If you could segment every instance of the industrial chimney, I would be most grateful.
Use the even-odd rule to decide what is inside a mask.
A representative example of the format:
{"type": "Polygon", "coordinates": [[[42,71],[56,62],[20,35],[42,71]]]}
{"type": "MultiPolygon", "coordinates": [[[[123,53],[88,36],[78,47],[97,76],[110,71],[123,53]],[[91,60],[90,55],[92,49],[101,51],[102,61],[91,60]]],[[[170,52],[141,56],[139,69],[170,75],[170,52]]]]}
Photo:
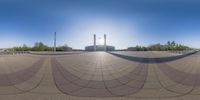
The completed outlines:
{"type": "Polygon", "coordinates": [[[104,34],[104,51],[107,51],[107,49],[106,46],[107,48],[106,43],[106,34],[104,34]]]}
{"type": "Polygon", "coordinates": [[[94,33],[94,51],[96,51],[96,35],[94,33]]]}

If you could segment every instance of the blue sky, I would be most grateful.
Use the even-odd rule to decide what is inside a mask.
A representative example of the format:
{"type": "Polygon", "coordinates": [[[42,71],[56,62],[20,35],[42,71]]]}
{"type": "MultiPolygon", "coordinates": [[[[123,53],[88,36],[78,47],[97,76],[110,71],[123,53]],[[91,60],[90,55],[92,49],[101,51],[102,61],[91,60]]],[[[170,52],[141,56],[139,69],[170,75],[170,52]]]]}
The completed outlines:
{"type": "Polygon", "coordinates": [[[200,33],[200,2],[196,0],[127,0],[0,0],[0,48],[4,48],[23,45],[21,44],[26,44],[30,46],[33,46],[35,42],[43,42],[49,46],[53,46],[53,33],[56,31],[58,35],[57,38],[57,44],[60,45],[67,44],[72,47],[76,49],[83,49],[84,47],[93,43],[93,34],[97,34],[98,40],[103,37],[103,34],[107,34],[107,40],[109,45],[113,45],[120,49],[126,48],[130,46],[141,45],[147,46],[151,44],[158,43],[164,44],[168,41],[175,41],[182,44],[187,45],[191,47],[200,48],[200,39],[199,41],[200,33]]]}

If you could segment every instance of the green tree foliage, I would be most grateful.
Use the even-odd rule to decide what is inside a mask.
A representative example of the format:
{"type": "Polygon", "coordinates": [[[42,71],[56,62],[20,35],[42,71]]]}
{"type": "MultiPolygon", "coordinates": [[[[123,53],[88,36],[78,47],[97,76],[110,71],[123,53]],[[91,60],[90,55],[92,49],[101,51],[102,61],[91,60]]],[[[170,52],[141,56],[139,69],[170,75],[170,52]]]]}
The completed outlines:
{"type": "Polygon", "coordinates": [[[11,51],[30,51],[31,49],[31,47],[29,47],[25,44],[24,43],[22,47],[15,47],[12,49],[9,50],[11,51]]]}
{"type": "Polygon", "coordinates": [[[150,45],[148,48],[147,46],[148,50],[159,51],[163,50],[164,49],[163,45],[159,44],[153,44],[155,45],[150,45]]]}
{"type": "Polygon", "coordinates": [[[179,51],[188,50],[192,49],[190,48],[187,46],[186,46],[179,44],[175,43],[175,41],[170,42],[169,40],[165,45],[160,44],[158,43],[159,44],[154,44],[147,47],[142,46],[138,46],[138,45],[135,47],[130,47],[126,50],[135,51],[179,51]]]}
{"type": "MultiPolygon", "coordinates": [[[[43,43],[41,42],[36,42],[33,47],[28,47],[25,43],[23,46],[11,48],[7,49],[10,51],[53,51],[53,47],[49,47],[43,43]]],[[[57,51],[72,51],[72,48],[71,47],[67,47],[69,46],[65,44],[65,45],[57,47],[57,49],[56,47],[57,51]]]]}
{"type": "Polygon", "coordinates": [[[59,51],[72,51],[72,48],[70,46],[69,48],[67,44],[65,44],[65,45],[57,47],[56,50],[59,51]]]}
{"type": "Polygon", "coordinates": [[[35,43],[35,44],[32,50],[35,51],[46,51],[50,50],[50,48],[42,43],[43,42],[39,42],[35,43]]]}

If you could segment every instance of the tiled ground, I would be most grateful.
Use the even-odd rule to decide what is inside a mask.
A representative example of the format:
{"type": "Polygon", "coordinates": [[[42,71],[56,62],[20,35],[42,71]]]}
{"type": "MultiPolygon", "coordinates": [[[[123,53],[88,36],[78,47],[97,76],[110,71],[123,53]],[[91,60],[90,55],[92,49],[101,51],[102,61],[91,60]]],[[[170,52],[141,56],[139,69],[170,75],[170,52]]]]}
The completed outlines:
{"type": "Polygon", "coordinates": [[[110,53],[102,52],[90,52],[88,53],[76,53],[68,55],[47,55],[49,54],[41,55],[37,54],[5,55],[0,55],[0,100],[199,100],[200,96],[200,57],[199,53],[183,55],[166,52],[114,52],[110,53]]]}

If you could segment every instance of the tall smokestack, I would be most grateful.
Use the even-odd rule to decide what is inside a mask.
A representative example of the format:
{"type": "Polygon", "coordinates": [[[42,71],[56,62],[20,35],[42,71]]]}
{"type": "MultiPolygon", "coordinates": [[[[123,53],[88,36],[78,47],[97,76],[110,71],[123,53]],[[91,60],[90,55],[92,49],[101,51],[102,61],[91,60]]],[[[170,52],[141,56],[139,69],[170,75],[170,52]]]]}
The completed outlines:
{"type": "Polygon", "coordinates": [[[56,52],[56,31],[54,34],[54,52],[56,52]]]}
{"type": "Polygon", "coordinates": [[[96,51],[96,35],[94,33],[94,51],[96,51]]]}
{"type": "Polygon", "coordinates": [[[107,51],[106,44],[106,34],[104,34],[104,51],[107,51]]]}

